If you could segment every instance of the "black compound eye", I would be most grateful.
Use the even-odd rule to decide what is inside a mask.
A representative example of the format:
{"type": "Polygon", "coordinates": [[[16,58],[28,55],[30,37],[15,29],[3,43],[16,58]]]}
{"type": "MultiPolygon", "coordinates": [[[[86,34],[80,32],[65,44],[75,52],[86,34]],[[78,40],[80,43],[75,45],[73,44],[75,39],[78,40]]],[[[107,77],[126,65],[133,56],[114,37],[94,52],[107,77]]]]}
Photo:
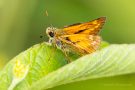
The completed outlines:
{"type": "Polygon", "coordinates": [[[54,32],[49,32],[49,36],[52,37],[54,37],[54,32]]]}

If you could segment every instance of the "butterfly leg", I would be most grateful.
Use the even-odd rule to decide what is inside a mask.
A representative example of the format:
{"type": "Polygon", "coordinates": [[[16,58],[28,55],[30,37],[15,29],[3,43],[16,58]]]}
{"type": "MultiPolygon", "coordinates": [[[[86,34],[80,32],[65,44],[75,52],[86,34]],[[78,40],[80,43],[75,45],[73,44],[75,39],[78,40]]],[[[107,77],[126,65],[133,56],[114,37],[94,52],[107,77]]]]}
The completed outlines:
{"type": "Polygon", "coordinates": [[[62,44],[61,49],[63,52],[68,62],[69,63],[73,61],[71,59],[68,55],[69,52],[67,51],[65,46],[63,45],[62,44]]]}
{"type": "MultiPolygon", "coordinates": [[[[62,44],[61,41],[56,40],[52,39],[49,39],[49,43],[51,43],[54,48],[55,46],[55,51],[57,47],[59,50],[60,48],[60,51],[61,49],[64,54],[66,58],[68,63],[70,63],[72,61],[70,57],[69,59],[68,52],[68,51],[65,45],[62,44]]],[[[50,57],[51,59],[51,56],[54,54],[50,55],[50,57]]],[[[49,60],[50,60],[50,59],[49,59],[49,60]]]]}

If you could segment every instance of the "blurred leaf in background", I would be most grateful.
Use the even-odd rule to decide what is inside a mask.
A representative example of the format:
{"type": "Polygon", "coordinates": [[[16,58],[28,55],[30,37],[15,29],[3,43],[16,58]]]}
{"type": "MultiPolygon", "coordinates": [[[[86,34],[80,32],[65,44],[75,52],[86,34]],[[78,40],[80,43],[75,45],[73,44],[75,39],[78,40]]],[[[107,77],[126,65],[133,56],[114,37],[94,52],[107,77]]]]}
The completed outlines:
{"type": "MultiPolygon", "coordinates": [[[[56,27],[62,28],[63,26],[79,22],[84,22],[89,21],[102,16],[106,16],[107,17],[107,21],[101,32],[101,36],[104,38],[102,39],[111,43],[135,43],[135,24],[135,1],[133,0],[0,0],[0,53],[0,57],[1,61],[5,62],[15,56],[22,51],[26,50],[29,47],[37,43],[39,43],[47,40],[47,38],[46,37],[42,39],[38,37],[40,37],[40,35],[45,35],[45,28],[51,25],[51,24],[56,27]],[[44,14],[47,9],[49,15],[48,17],[44,14]]],[[[111,78],[107,81],[108,83],[123,82],[127,81],[131,76],[133,78],[131,79],[135,79],[132,75],[127,76],[115,78],[115,79],[111,78]]],[[[74,84],[70,84],[71,88],[77,88],[81,85],[77,83],[76,82],[77,85],[74,84]],[[74,87],[71,86],[76,86],[74,87]]],[[[87,83],[90,85],[89,81],[83,81],[83,85],[81,82],[82,88],[83,86],[85,87],[87,83]]],[[[93,81],[95,86],[98,81],[98,80],[93,81]]],[[[135,80],[131,80],[128,81],[131,83],[135,82],[135,80]]],[[[103,82],[106,79],[100,79],[102,80],[98,82],[103,82]]],[[[58,87],[59,88],[67,88],[63,86],[65,85],[58,87]]],[[[111,85],[107,87],[110,88],[115,87],[111,85]]],[[[101,86],[100,90],[103,87],[101,86]]],[[[81,90],[84,88],[80,89],[81,90]]]]}
{"type": "Polygon", "coordinates": [[[0,53],[0,72],[1,70],[4,66],[6,63],[8,59],[7,60],[7,56],[3,55],[5,54],[0,53]]]}

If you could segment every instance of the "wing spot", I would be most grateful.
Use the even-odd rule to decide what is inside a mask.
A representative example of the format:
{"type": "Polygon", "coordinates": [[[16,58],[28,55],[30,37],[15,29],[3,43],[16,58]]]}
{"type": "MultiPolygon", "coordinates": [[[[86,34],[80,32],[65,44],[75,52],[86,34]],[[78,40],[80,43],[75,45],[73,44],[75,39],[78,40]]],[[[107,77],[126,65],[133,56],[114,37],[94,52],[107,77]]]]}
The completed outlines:
{"type": "Polygon", "coordinates": [[[96,40],[95,42],[94,40],[91,44],[94,46],[98,45],[97,44],[96,40]]]}
{"type": "Polygon", "coordinates": [[[93,36],[91,35],[90,34],[89,39],[93,41],[93,36]]]}
{"type": "Polygon", "coordinates": [[[66,36],[66,40],[68,41],[71,41],[68,36],[67,38],[66,36]]]}
{"type": "Polygon", "coordinates": [[[82,32],[88,29],[82,29],[84,30],[79,30],[73,34],[77,34],[82,32]]]}

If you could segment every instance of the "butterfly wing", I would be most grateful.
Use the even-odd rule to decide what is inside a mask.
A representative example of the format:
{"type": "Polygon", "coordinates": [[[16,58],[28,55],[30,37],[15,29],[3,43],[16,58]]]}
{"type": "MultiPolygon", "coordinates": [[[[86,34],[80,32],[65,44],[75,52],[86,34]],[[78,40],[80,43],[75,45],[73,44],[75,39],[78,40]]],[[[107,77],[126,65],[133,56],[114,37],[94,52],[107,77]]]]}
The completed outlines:
{"type": "Polygon", "coordinates": [[[98,48],[100,44],[101,40],[100,36],[98,36],[98,34],[100,30],[105,22],[105,17],[101,17],[101,18],[96,19],[92,21],[80,24],[79,23],[77,24],[72,25],[68,26],[61,30],[58,30],[57,36],[58,35],[57,39],[62,42],[62,44],[69,46],[71,48],[77,52],[83,55],[86,54],[91,53],[98,49],[98,48]]]}
{"type": "Polygon", "coordinates": [[[92,34],[97,35],[105,22],[106,18],[105,17],[101,17],[99,18],[89,22],[83,23],[81,25],[81,23],[70,25],[64,28],[63,31],[65,35],[78,34],[85,34],[89,35],[92,34]]]}
{"type": "Polygon", "coordinates": [[[99,47],[100,43],[100,41],[101,41],[99,36],[97,35],[93,35],[79,34],[76,34],[72,35],[64,35],[60,37],[59,36],[59,40],[61,40],[61,41],[69,46],[74,50],[75,50],[79,53],[83,55],[86,54],[94,52],[99,47]]]}

